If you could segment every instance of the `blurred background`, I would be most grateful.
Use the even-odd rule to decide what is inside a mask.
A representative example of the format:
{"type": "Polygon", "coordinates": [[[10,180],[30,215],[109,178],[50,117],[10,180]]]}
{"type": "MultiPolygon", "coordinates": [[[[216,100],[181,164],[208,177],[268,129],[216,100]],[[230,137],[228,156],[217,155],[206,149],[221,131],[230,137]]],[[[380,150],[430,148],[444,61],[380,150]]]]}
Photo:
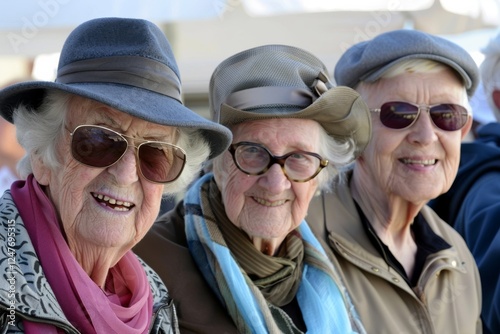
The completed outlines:
{"type": "Polygon", "coordinates": [[[273,43],[293,45],[308,50],[323,60],[332,73],[335,63],[345,49],[357,42],[371,38],[385,31],[403,28],[420,30],[440,35],[461,45],[470,52],[479,65],[482,60],[480,50],[497,31],[500,24],[500,0],[230,0],[66,0],[24,0],[20,1],[1,1],[0,9],[0,86],[25,79],[54,80],[59,52],[68,33],[79,24],[93,18],[109,16],[143,18],[153,21],[162,28],[172,44],[182,76],[184,101],[186,105],[204,116],[208,116],[207,106],[208,100],[207,94],[210,75],[219,62],[235,53],[254,46],[273,43]]]}

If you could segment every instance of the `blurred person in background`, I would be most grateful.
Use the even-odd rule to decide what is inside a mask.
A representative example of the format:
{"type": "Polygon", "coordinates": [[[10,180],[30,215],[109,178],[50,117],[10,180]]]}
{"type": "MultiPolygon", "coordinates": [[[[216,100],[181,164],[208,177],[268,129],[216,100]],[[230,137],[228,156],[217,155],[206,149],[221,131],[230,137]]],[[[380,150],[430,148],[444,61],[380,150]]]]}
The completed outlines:
{"type": "Polygon", "coordinates": [[[480,127],[484,125],[492,122],[496,122],[496,120],[491,104],[490,100],[487,96],[484,91],[484,86],[482,82],[481,82],[470,100],[471,109],[473,110],[473,125],[469,134],[470,136],[470,141],[478,137],[478,132],[480,127]]]}
{"type": "Polygon", "coordinates": [[[19,178],[16,168],[17,164],[24,154],[24,150],[17,141],[16,136],[16,130],[14,125],[2,118],[0,118],[0,195],[6,190],[9,189],[12,183],[19,178]]]}

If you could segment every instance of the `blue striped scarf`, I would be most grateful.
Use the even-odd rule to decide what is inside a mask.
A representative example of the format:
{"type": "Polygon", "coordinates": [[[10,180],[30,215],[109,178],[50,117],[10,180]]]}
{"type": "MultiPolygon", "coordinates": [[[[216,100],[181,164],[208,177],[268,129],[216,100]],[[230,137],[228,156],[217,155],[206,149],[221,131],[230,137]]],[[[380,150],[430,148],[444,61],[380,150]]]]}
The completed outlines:
{"type": "MultiPolygon", "coordinates": [[[[205,182],[211,182],[213,174],[207,174],[198,180],[190,187],[184,199],[185,211],[186,232],[189,248],[198,266],[208,283],[224,304],[240,332],[245,333],[301,333],[283,311],[267,302],[260,291],[239,267],[222,238],[215,220],[206,217],[214,217],[208,204],[208,199],[203,198],[201,188],[205,182]]],[[[306,261],[304,265],[301,282],[296,296],[307,328],[307,333],[328,334],[339,333],[343,334],[358,333],[352,329],[351,320],[360,333],[364,333],[353,309],[348,298],[344,296],[332,275],[306,261]]],[[[306,245],[311,249],[316,261],[322,261],[331,267],[331,272],[335,272],[319,242],[312,233],[307,224],[304,220],[298,228],[306,245]]]]}

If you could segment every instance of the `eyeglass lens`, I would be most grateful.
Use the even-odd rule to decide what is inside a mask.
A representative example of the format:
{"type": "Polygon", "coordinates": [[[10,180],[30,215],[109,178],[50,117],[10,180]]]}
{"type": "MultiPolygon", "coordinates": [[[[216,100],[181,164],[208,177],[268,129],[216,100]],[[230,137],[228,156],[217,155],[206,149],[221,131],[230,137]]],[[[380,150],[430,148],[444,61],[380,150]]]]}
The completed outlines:
{"type": "MultiPolygon", "coordinates": [[[[393,129],[402,129],[408,127],[413,124],[418,117],[420,112],[419,106],[404,102],[399,102],[387,102],[382,105],[380,109],[380,119],[383,125],[393,129]]],[[[468,112],[464,107],[456,104],[438,104],[440,105],[430,106],[429,110],[430,116],[434,124],[439,128],[446,131],[453,131],[461,129],[466,124],[468,117],[468,112]]]]}
{"type": "MultiPolygon", "coordinates": [[[[109,129],[100,126],[88,125],[79,125],[72,133],[71,149],[74,159],[85,165],[93,167],[102,168],[109,167],[121,159],[130,145],[124,135],[109,129]]],[[[150,181],[157,183],[166,183],[174,181],[181,173],[185,165],[186,157],[182,149],[172,144],[153,141],[145,141],[137,147],[137,154],[139,162],[139,168],[142,175],[150,181]]]]}
{"type": "Polygon", "coordinates": [[[302,151],[294,151],[282,156],[274,156],[264,147],[256,143],[244,142],[232,145],[230,149],[236,164],[239,169],[245,173],[251,175],[260,175],[265,173],[273,164],[277,163],[281,165],[289,179],[298,182],[304,182],[309,180],[316,176],[328,163],[315,153],[302,151]]]}

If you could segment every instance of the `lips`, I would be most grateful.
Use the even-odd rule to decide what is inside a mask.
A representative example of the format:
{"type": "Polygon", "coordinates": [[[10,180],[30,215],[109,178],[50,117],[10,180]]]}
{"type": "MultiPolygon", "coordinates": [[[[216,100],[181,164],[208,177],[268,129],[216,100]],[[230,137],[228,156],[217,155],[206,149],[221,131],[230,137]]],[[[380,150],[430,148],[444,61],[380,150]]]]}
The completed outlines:
{"type": "Polygon", "coordinates": [[[273,207],[281,206],[287,202],[287,200],[268,201],[262,198],[254,197],[252,198],[258,203],[264,206],[273,207]]]}
{"type": "Polygon", "coordinates": [[[120,211],[128,211],[135,206],[134,204],[126,201],[124,201],[109,197],[110,196],[94,193],[92,193],[92,195],[96,200],[99,203],[104,206],[112,208],[113,210],[120,211]]]}
{"type": "Polygon", "coordinates": [[[435,159],[424,159],[418,160],[420,159],[413,159],[406,158],[398,160],[405,164],[419,165],[424,166],[431,166],[436,164],[437,160],[435,159]]]}

